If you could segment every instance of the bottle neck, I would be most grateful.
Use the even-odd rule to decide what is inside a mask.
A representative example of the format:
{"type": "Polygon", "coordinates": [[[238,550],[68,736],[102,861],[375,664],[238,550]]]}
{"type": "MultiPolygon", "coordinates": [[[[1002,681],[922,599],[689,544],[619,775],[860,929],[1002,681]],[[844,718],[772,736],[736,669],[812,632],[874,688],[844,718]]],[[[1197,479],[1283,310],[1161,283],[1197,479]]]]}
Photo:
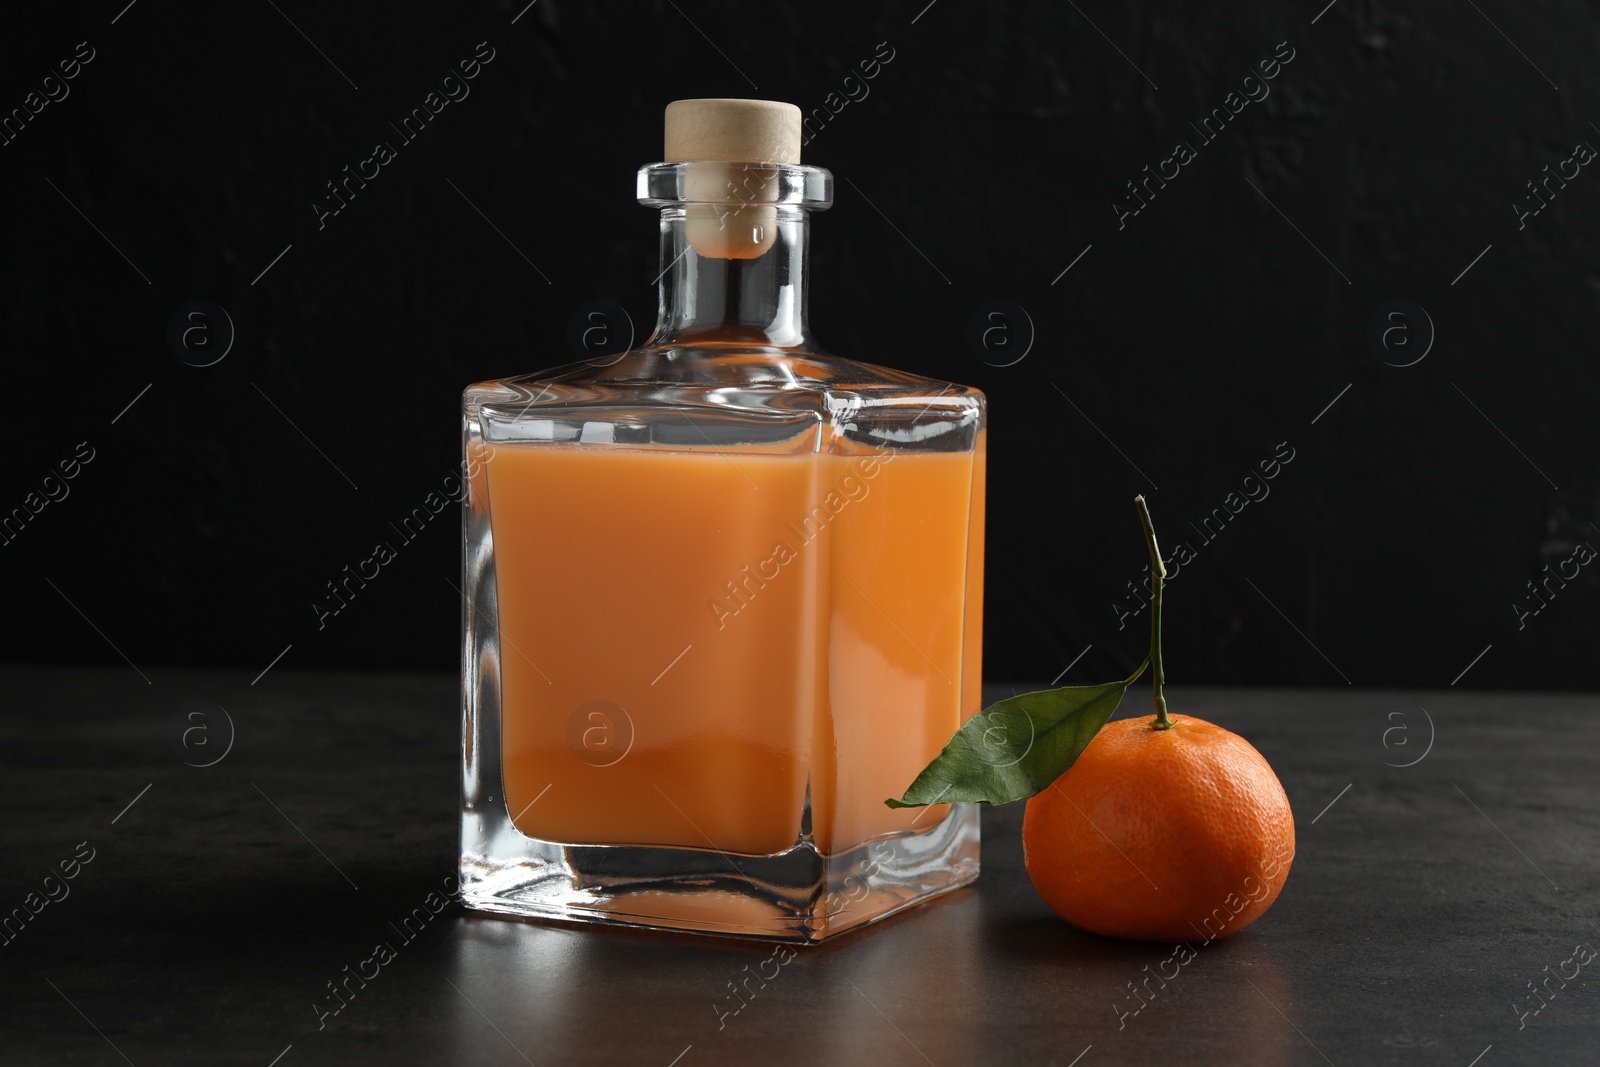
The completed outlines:
{"type": "Polygon", "coordinates": [[[809,210],[792,205],[728,207],[697,202],[664,207],[661,213],[661,265],[658,325],[648,344],[654,346],[689,345],[720,342],[786,348],[806,348],[811,338],[807,316],[809,210]]]}

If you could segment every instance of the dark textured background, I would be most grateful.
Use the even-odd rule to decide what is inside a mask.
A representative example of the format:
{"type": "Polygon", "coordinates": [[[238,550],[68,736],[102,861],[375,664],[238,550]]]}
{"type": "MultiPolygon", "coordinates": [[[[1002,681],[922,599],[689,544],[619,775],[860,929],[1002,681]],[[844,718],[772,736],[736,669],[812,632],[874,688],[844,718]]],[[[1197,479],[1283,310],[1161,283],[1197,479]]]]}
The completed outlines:
{"type": "Polygon", "coordinates": [[[251,677],[289,644],[285,667],[452,669],[458,653],[457,529],[441,517],[320,633],[310,601],[437,485],[457,461],[460,386],[568,361],[566,323],[585,300],[615,298],[646,333],[654,311],[655,218],[633,201],[633,170],[660,155],[660,108],[674,97],[751,94],[816,107],[886,40],[895,57],[807,148],[806,160],[835,169],[838,206],[814,227],[814,324],[833,351],[983,387],[992,400],[987,676],[1048,678],[1090,646],[1067,680],[1117,677],[1143,653],[1142,621],[1119,631],[1113,603],[1144,561],[1130,496],[1145,491],[1167,541],[1179,540],[1282,441],[1297,457],[1170,585],[1169,671],[1182,682],[1407,685],[1462,686],[1592,687],[1600,567],[1590,566],[1520,631],[1513,603],[1581,539],[1598,546],[1594,345],[1600,281],[1592,240],[1600,178],[1584,170],[1520,233],[1511,204],[1580,140],[1598,144],[1600,16],[1574,3],[1333,4],[1246,3],[1222,10],[1173,3],[784,5],[561,3],[467,5],[248,3],[232,6],[112,0],[7,19],[0,44],[0,109],[10,111],[83,39],[97,56],[0,154],[7,224],[0,315],[7,406],[0,508],[9,512],[84,440],[96,457],[0,554],[9,661],[228,665],[251,677]],[[485,39],[496,58],[343,212],[318,231],[311,200],[485,39]],[[1119,231],[1111,203],[1284,40],[1296,58],[1144,211],[1119,231]],[[1426,360],[1400,369],[1379,360],[1364,338],[1373,309],[1400,298],[1425,307],[1439,334],[1426,360]],[[186,366],[166,343],[168,317],[191,298],[222,305],[238,332],[229,356],[207,369],[186,366]],[[990,298],[1024,306],[1038,336],[1020,364],[991,368],[967,347],[968,318],[990,298]]]}

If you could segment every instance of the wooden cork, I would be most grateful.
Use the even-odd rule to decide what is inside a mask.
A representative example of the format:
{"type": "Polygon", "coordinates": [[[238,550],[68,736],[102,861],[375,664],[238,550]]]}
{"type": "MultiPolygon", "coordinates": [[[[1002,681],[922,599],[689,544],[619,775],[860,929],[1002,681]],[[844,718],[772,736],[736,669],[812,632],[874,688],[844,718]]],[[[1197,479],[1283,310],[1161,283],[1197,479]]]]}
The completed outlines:
{"type": "Polygon", "coordinates": [[[712,161],[799,164],[802,134],[802,114],[797,106],[782,102],[726,98],[676,100],[667,106],[665,114],[665,162],[712,161]]]}
{"type": "Polygon", "coordinates": [[[727,167],[698,167],[691,172],[686,183],[686,234],[691,245],[702,258],[754,259],[766,252],[775,241],[776,209],[758,203],[776,196],[776,174],[760,164],[799,164],[802,135],[802,116],[798,107],[784,102],[725,98],[674,100],[665,111],[665,158],[666,162],[729,163],[727,167]]]}

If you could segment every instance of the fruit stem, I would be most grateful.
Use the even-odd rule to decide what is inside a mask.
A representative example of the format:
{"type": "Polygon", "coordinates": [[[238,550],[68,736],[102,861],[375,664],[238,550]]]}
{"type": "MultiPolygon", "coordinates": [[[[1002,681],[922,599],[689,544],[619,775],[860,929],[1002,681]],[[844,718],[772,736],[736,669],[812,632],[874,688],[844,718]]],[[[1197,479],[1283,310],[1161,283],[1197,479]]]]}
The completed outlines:
{"type": "Polygon", "coordinates": [[[1151,634],[1150,663],[1152,668],[1153,698],[1156,714],[1152,729],[1168,730],[1174,725],[1169,716],[1164,694],[1165,673],[1161,642],[1163,584],[1166,573],[1157,544],[1150,514],[1142,493],[1133,499],[1139,515],[1151,561],[1151,634]]]}

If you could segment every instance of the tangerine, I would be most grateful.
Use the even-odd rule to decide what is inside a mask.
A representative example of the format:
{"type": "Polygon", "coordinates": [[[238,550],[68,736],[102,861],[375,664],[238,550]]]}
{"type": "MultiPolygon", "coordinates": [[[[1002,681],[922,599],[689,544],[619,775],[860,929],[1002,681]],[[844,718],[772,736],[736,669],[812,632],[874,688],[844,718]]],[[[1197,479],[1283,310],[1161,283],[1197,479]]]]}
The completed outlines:
{"type": "Polygon", "coordinates": [[[1100,729],[1073,765],[1049,787],[1028,800],[1022,829],[1026,868],[1038,893],[1058,916],[1085,931],[1128,939],[1181,942],[1225,938],[1251,924],[1270,907],[1284,885],[1295,850],[1295,829],[1289,800],[1270,765],[1248,741],[1225,729],[1192,716],[1174,715],[1162,729],[1157,716],[1112,721],[1100,729]]]}

